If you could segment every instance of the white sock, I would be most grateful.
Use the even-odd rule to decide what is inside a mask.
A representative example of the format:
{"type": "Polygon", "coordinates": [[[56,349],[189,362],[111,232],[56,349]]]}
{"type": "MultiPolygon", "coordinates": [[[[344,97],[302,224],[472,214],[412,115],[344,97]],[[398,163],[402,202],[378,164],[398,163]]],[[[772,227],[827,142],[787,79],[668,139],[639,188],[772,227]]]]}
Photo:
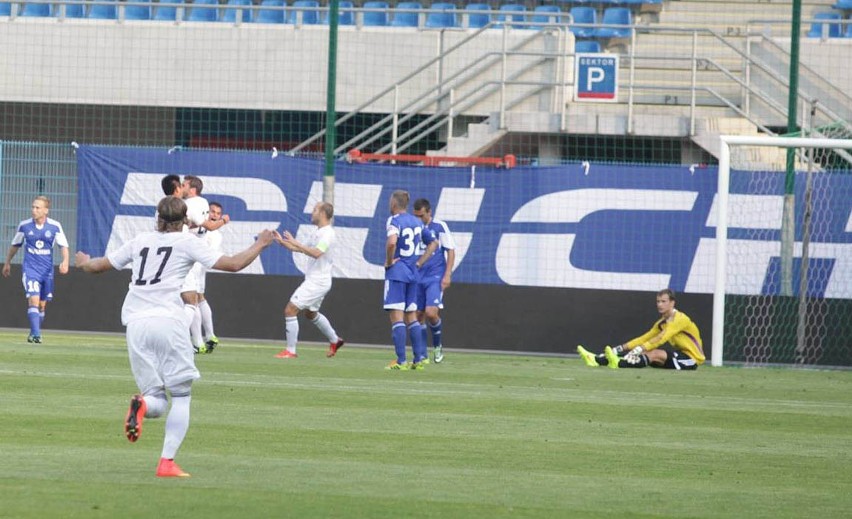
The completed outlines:
{"type": "Polygon", "coordinates": [[[209,339],[210,337],[215,336],[212,317],[212,310],[206,299],[199,303],[198,305],[201,317],[201,322],[205,337],[209,339]]]}
{"type": "Polygon", "coordinates": [[[185,437],[189,426],[190,416],[190,407],[191,395],[177,397],[172,397],[171,407],[168,413],[165,424],[165,434],[164,443],[161,458],[174,459],[185,437]]]}
{"type": "Polygon", "coordinates": [[[339,338],[329,321],[323,314],[317,312],[316,317],[312,321],[315,326],[319,329],[322,334],[326,336],[329,342],[333,344],[337,342],[339,338]]]}
{"type": "Polygon", "coordinates": [[[286,334],[287,350],[295,354],[299,330],[298,316],[287,316],[285,319],[285,328],[286,334]]]}
{"type": "Polygon", "coordinates": [[[147,406],[147,410],[145,416],[147,418],[156,418],[162,416],[165,412],[168,406],[168,402],[164,394],[160,394],[158,395],[145,395],[143,397],[147,406]]]}
{"type": "Polygon", "coordinates": [[[202,338],[201,329],[201,314],[198,306],[191,305],[193,310],[193,318],[190,324],[190,332],[192,344],[199,347],[203,346],[204,343],[202,338]]]}

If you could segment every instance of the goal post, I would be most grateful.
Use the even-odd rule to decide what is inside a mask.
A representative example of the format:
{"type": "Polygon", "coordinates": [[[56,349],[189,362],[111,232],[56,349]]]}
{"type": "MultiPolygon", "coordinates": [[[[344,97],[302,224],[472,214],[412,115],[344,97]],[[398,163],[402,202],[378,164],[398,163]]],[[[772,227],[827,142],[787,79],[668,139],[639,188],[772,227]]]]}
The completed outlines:
{"type": "Polygon", "coordinates": [[[852,163],[848,163],[852,149],[852,139],[752,136],[721,136],[716,207],[716,244],[711,365],[720,367],[735,347],[741,360],[750,364],[821,364],[828,348],[845,350],[828,354],[848,360],[850,346],[842,341],[848,340],[848,312],[852,307],[852,245],[848,237],[852,230],[852,163]],[[796,181],[794,194],[790,195],[783,190],[785,166],[778,158],[789,148],[800,149],[796,162],[796,181]],[[786,262],[787,269],[797,271],[792,293],[784,293],[776,283],[786,262]],[[732,173],[748,171],[749,194],[738,194],[732,186],[732,173]],[[736,274],[749,269],[765,276],[762,285],[738,280],[736,274]],[[840,169],[825,156],[835,153],[843,158],[840,169]],[[782,243],[785,233],[792,238],[794,244],[785,251],[782,243]],[[820,267],[809,275],[810,264],[820,267]],[[735,246],[731,243],[732,231],[736,231],[735,246]],[[739,153],[757,149],[757,153],[739,153]],[[766,153],[774,149],[783,153],[766,153]]]}

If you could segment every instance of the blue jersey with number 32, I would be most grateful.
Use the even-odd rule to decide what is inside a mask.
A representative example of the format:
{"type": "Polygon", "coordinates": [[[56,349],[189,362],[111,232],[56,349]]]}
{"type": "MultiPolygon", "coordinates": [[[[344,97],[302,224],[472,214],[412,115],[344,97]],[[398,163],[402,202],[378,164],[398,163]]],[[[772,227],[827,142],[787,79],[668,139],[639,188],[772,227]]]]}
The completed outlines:
{"type": "Polygon", "coordinates": [[[385,279],[407,282],[414,282],[417,278],[417,271],[416,262],[422,253],[421,243],[430,244],[435,238],[431,231],[425,229],[420,219],[408,213],[399,213],[388,218],[387,225],[387,236],[397,235],[397,242],[394,257],[399,259],[386,272],[385,279]]]}

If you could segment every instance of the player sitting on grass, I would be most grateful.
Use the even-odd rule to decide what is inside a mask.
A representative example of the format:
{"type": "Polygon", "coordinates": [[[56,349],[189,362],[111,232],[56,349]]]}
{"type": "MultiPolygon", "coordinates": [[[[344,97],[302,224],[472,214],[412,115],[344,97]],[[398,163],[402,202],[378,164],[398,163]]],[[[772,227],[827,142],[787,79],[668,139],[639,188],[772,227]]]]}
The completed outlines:
{"type": "Polygon", "coordinates": [[[687,315],[675,309],[676,296],[673,290],[663,289],[656,294],[656,305],[661,317],[647,333],[614,348],[606,346],[603,354],[595,355],[581,346],[577,346],[577,352],[589,367],[608,366],[613,369],[622,368],[642,368],[648,366],[670,369],[685,370],[694,370],[705,361],[701,337],[698,328],[687,315]],[[675,351],[657,349],[668,342],[675,351]]]}

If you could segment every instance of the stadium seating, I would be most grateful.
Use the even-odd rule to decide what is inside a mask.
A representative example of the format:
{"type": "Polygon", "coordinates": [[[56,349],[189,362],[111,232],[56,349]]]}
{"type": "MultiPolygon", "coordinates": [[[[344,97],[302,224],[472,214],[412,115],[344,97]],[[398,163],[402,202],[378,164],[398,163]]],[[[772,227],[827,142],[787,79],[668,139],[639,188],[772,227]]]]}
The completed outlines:
{"type": "Polygon", "coordinates": [[[444,2],[437,2],[428,8],[433,10],[426,14],[426,27],[434,28],[453,27],[458,27],[458,18],[456,17],[456,13],[449,13],[444,11],[456,9],[456,5],[444,2]]]}
{"type": "Polygon", "coordinates": [[[845,37],[848,38],[852,38],[852,21],[851,19],[849,24],[848,22],[846,25],[845,37]]]}
{"type": "Polygon", "coordinates": [[[19,16],[30,17],[47,17],[51,16],[51,6],[47,3],[41,3],[29,2],[24,4],[19,16]]]}
{"type": "Polygon", "coordinates": [[[125,11],[125,20],[151,20],[151,9],[150,5],[132,5],[135,3],[143,3],[148,0],[126,0],[125,11]]]}
{"type": "Polygon", "coordinates": [[[464,9],[469,12],[468,14],[468,28],[481,28],[487,25],[491,20],[491,15],[487,13],[476,13],[476,11],[489,11],[492,9],[488,4],[480,3],[468,4],[464,9]]]}
{"type": "Polygon", "coordinates": [[[824,23],[828,26],[827,31],[827,37],[841,37],[841,24],[837,22],[842,19],[840,13],[830,12],[821,12],[813,14],[813,19],[818,21],[812,22],[810,30],[807,34],[807,38],[818,38],[822,37],[824,23]]]}
{"type": "MultiPolygon", "coordinates": [[[[222,9],[222,14],[220,18],[220,22],[235,23],[236,21],[236,15],[240,6],[252,6],[252,0],[228,0],[226,7],[222,9]]],[[[250,23],[252,19],[252,11],[245,8],[242,12],[242,23],[250,23]]]]}
{"type": "Polygon", "coordinates": [[[363,8],[368,9],[384,9],[382,11],[363,12],[363,26],[388,26],[388,14],[389,4],[384,1],[368,1],[363,4],[363,8]]]}
{"type": "MultiPolygon", "coordinates": [[[[402,12],[396,11],[390,25],[398,27],[418,27],[419,23],[419,14],[414,12],[402,12]]],[[[405,1],[397,4],[396,9],[422,9],[422,3],[405,1]]]]}
{"type": "MultiPolygon", "coordinates": [[[[338,19],[338,25],[355,25],[355,14],[351,11],[343,11],[343,9],[350,9],[354,7],[353,1],[343,0],[338,3],[340,9],[338,19]]],[[[323,18],[323,23],[328,25],[329,19],[329,15],[327,11],[323,18]]]]}
{"type": "Polygon", "coordinates": [[[218,20],[218,0],[193,0],[188,16],[185,18],[189,21],[210,22],[218,20]]]}
{"type": "Polygon", "coordinates": [[[288,23],[297,23],[298,13],[301,13],[301,23],[307,25],[315,25],[320,23],[319,1],[315,0],[296,0],[293,4],[293,8],[299,8],[291,11],[287,20],[288,23]]]}
{"type": "MultiPolygon", "coordinates": [[[[176,20],[176,7],[167,5],[157,5],[154,10],[153,20],[164,21],[172,21],[176,20]]],[[[182,0],[161,0],[161,3],[169,4],[170,3],[182,3],[182,0]]]]}
{"type": "MultiPolygon", "coordinates": [[[[510,22],[524,22],[525,20],[526,7],[521,4],[504,4],[499,7],[500,14],[497,15],[497,22],[507,22],[510,27],[524,28],[524,25],[515,25],[510,22]]],[[[501,28],[504,23],[496,23],[493,28],[501,28]]]]}
{"type": "Polygon", "coordinates": [[[592,40],[582,40],[575,42],[575,53],[599,53],[603,51],[601,45],[598,41],[592,40]]]}
{"type": "Polygon", "coordinates": [[[832,6],[834,9],[843,10],[852,10],[852,0],[838,0],[836,4],[832,6]]]}
{"type": "Polygon", "coordinates": [[[605,10],[602,18],[601,23],[605,25],[620,25],[625,27],[601,27],[594,29],[593,36],[597,38],[629,38],[632,30],[630,26],[633,24],[631,11],[627,8],[621,7],[612,7],[605,10]]]}
{"type": "Polygon", "coordinates": [[[11,14],[11,3],[7,2],[0,2],[0,16],[10,16],[11,14]]]}
{"type": "MultiPolygon", "coordinates": [[[[574,23],[579,24],[597,24],[597,14],[595,8],[584,6],[577,6],[570,9],[570,13],[574,23]]],[[[571,27],[571,31],[577,38],[589,38],[594,36],[594,27],[571,27]]]]}
{"type": "Polygon", "coordinates": [[[283,0],[262,0],[260,7],[268,7],[268,9],[259,9],[254,22],[261,23],[283,24],[285,20],[285,11],[281,9],[271,9],[273,8],[286,6],[286,2],[283,0]]]}
{"type": "MultiPolygon", "coordinates": [[[[116,5],[95,4],[91,6],[90,10],[87,17],[91,19],[116,19],[117,13],[117,9],[116,5]]],[[[117,0],[105,0],[115,4],[117,0]]]]}
{"type": "Polygon", "coordinates": [[[539,29],[548,24],[558,23],[562,21],[562,17],[554,15],[562,12],[558,6],[552,5],[542,5],[535,7],[531,21],[536,25],[530,27],[535,29],[539,29]]]}

